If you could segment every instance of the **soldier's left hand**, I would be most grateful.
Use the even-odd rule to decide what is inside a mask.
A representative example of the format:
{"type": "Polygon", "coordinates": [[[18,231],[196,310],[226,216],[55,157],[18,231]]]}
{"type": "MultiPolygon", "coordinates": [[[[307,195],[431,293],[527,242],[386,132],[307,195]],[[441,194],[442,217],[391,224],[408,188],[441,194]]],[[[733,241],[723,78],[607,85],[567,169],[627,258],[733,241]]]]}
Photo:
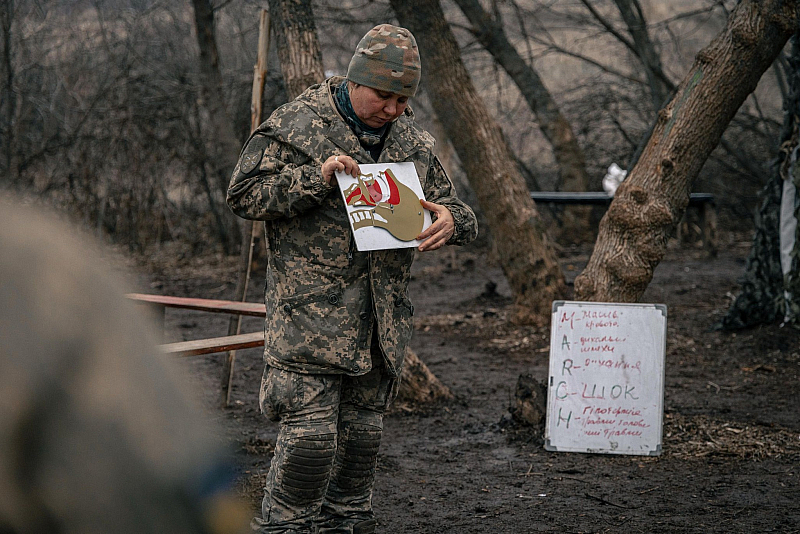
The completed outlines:
{"type": "Polygon", "coordinates": [[[453,217],[449,209],[445,206],[419,199],[422,207],[436,214],[437,220],[428,228],[418,235],[416,239],[423,241],[418,248],[421,252],[435,250],[443,246],[450,238],[454,233],[455,226],[453,217]]]}

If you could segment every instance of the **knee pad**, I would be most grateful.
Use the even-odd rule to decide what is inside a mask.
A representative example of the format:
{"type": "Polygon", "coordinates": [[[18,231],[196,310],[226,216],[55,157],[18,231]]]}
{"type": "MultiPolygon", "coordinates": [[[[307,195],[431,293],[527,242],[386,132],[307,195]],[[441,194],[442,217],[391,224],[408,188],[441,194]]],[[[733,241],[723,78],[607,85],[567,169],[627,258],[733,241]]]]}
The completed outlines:
{"type": "Polygon", "coordinates": [[[294,437],[287,440],[283,461],[280,464],[276,485],[273,491],[273,496],[282,498],[288,505],[303,506],[322,500],[328,485],[333,464],[336,448],[336,435],[331,433],[308,436],[294,437]]]}
{"type": "Polygon", "coordinates": [[[338,490],[348,493],[353,493],[366,489],[371,489],[377,464],[377,456],[382,434],[381,428],[370,425],[355,423],[344,423],[340,429],[336,457],[336,468],[335,479],[338,490]]]}

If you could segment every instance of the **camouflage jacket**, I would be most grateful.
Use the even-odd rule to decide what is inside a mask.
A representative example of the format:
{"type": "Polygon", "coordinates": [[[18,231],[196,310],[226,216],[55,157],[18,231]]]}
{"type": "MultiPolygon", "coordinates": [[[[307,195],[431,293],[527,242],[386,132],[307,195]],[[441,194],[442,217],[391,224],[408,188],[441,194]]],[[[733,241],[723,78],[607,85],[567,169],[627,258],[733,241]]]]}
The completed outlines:
{"type": "Polygon", "coordinates": [[[459,199],[438,158],[433,153],[434,138],[416,126],[410,109],[392,125],[378,162],[374,161],[336,111],[331,91],[343,78],[335,77],[311,87],[293,101],[279,108],[253,133],[243,149],[229,185],[227,200],[232,211],[243,218],[265,221],[268,252],[266,291],[265,359],[269,365],[297,372],[363,374],[371,368],[370,338],[375,322],[386,364],[391,374],[400,375],[406,347],[412,333],[413,307],[406,293],[415,252],[413,248],[364,252],[357,252],[339,187],[327,185],[321,174],[321,165],[329,156],[346,153],[361,163],[414,161],[427,200],[447,206],[455,219],[455,232],[448,244],[466,244],[478,235],[474,212],[459,199]]]}

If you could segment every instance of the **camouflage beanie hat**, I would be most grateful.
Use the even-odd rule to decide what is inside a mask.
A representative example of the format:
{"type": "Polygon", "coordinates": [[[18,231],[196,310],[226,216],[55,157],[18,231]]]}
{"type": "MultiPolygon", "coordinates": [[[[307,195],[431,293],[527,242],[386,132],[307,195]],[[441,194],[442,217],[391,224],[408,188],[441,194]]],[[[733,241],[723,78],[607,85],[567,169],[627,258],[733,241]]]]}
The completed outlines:
{"type": "Polygon", "coordinates": [[[347,75],[349,81],[383,91],[410,97],[415,95],[421,75],[421,66],[420,57],[414,36],[407,29],[387,24],[381,24],[369,31],[360,41],[350,62],[347,75]]]}

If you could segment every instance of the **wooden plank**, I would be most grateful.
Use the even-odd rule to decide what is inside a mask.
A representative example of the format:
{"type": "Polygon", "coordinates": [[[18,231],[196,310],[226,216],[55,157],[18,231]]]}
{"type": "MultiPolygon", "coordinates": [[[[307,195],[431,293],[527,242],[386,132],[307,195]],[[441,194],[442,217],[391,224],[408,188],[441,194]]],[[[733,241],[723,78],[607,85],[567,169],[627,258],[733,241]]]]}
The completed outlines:
{"type": "Polygon", "coordinates": [[[191,298],[135,293],[131,293],[126,295],[130,299],[141,302],[162,306],[217,313],[225,313],[261,317],[266,317],[265,304],[261,303],[245,302],[191,298]]]}
{"type": "Polygon", "coordinates": [[[191,356],[238,350],[262,346],[264,345],[264,331],[259,332],[207,339],[178,342],[159,346],[162,351],[168,354],[180,356],[191,356]]]}

